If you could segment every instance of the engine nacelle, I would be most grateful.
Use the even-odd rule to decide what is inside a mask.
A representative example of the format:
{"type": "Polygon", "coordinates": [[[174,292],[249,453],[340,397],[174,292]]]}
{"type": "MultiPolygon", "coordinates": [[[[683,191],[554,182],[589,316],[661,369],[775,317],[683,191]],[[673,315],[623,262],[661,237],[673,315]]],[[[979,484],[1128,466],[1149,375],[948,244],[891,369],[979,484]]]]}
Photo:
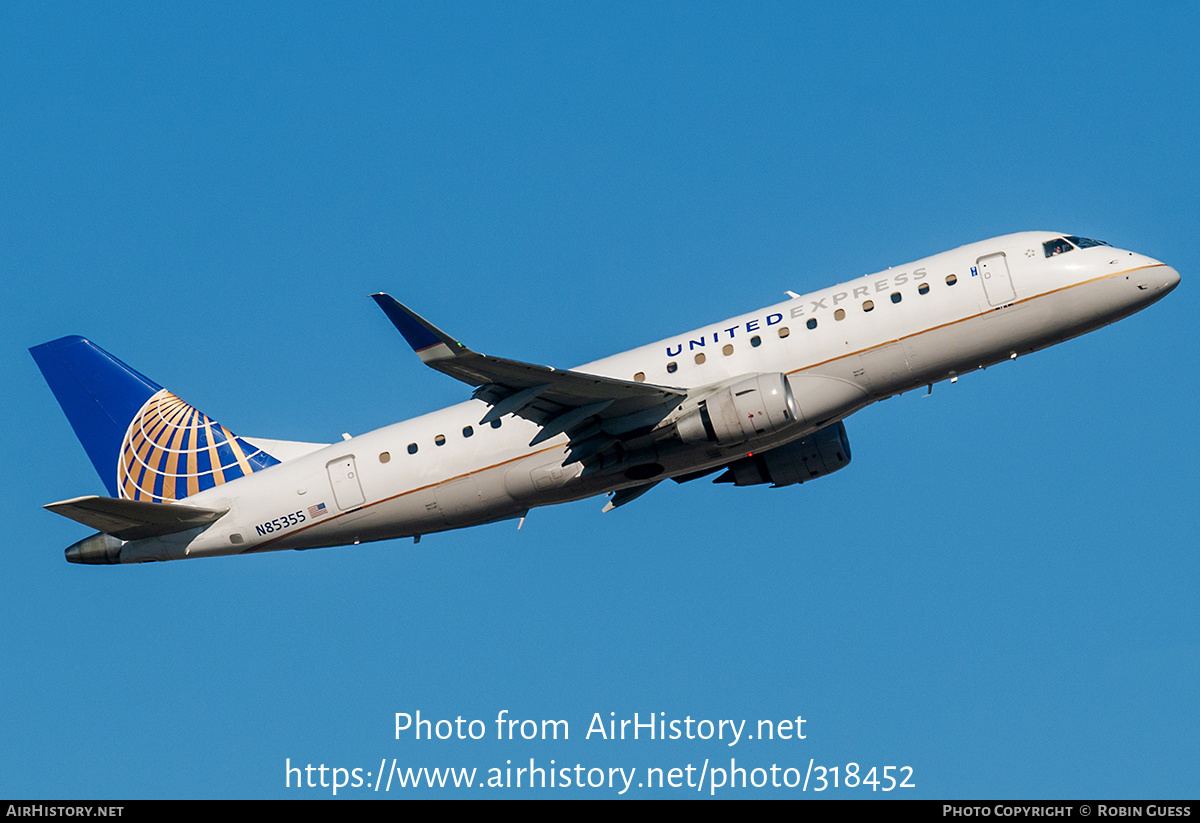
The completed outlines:
{"type": "Polygon", "coordinates": [[[676,427],[680,438],[687,443],[717,443],[723,445],[734,445],[777,432],[786,427],[795,424],[798,418],[796,402],[787,379],[782,373],[765,373],[751,376],[717,390],[700,400],[696,408],[677,420],[676,427]]]}
{"type": "Polygon", "coordinates": [[[774,488],[800,483],[837,471],[850,463],[850,449],[844,424],[840,421],[803,438],[773,449],[746,457],[729,465],[726,472],[713,482],[731,482],[739,486],[772,483],[774,488]]]}

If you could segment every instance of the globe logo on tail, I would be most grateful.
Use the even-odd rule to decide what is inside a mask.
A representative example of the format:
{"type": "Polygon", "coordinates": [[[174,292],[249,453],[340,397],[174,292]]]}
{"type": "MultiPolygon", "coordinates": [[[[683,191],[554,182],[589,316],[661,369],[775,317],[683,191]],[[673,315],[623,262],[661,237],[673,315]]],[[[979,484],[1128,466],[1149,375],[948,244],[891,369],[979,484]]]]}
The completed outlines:
{"type": "Polygon", "coordinates": [[[278,463],[277,459],[235,435],[200,411],[164,389],[152,395],[132,420],[123,440],[118,463],[118,488],[121,498],[154,502],[176,501],[278,463]]]}

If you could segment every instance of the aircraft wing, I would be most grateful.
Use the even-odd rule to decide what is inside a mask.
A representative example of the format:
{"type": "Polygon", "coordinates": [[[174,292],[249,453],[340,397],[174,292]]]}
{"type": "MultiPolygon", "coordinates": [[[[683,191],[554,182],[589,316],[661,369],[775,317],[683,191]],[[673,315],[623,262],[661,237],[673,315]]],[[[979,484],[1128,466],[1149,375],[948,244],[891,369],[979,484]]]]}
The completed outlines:
{"type": "Polygon", "coordinates": [[[509,413],[530,420],[543,427],[530,446],[564,433],[569,436],[571,454],[566,462],[586,462],[623,438],[653,427],[687,396],[686,390],[621,380],[506,359],[474,352],[385,293],[370,295],[425,364],[476,388],[473,396],[492,406],[480,422],[483,426],[509,413]]]}
{"type": "Polygon", "coordinates": [[[210,509],[190,506],[94,496],[85,496],[45,505],[46,509],[123,540],[131,540],[176,533],[212,523],[228,512],[228,509],[210,509]]]}

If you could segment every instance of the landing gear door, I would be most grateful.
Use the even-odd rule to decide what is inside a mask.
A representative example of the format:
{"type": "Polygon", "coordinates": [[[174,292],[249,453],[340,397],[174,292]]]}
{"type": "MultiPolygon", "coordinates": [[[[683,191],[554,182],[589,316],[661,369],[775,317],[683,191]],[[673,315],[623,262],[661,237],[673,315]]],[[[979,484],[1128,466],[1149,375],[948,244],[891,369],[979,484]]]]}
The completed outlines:
{"type": "Polygon", "coordinates": [[[993,306],[1001,306],[1012,302],[1015,298],[1015,292],[1004,252],[978,258],[976,272],[981,279],[989,304],[993,306]]]}
{"type": "Polygon", "coordinates": [[[361,506],[365,500],[357,472],[354,455],[349,455],[329,462],[327,468],[334,496],[338,506],[343,511],[361,506]]]}

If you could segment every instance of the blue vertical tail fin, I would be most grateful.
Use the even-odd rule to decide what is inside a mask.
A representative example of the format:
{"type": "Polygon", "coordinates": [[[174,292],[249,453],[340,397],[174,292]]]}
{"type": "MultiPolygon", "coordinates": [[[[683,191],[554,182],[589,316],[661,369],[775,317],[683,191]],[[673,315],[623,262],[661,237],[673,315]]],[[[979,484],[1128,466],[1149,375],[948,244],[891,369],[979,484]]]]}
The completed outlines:
{"type": "Polygon", "coordinates": [[[175,501],[281,462],[241,438],[85,338],[70,335],[29,349],[32,355],[112,497],[155,502],[175,501]]]}

